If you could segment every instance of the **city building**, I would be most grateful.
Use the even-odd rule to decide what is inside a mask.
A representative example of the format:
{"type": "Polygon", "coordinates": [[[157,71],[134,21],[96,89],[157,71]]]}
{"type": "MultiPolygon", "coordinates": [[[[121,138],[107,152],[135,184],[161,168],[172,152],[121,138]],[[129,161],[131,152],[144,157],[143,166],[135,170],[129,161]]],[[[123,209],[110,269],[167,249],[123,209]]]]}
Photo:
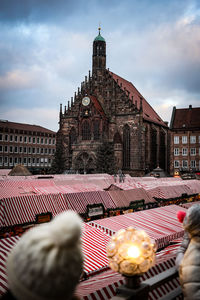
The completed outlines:
{"type": "Polygon", "coordinates": [[[106,41],[102,36],[99,27],[99,33],[93,42],[92,70],[81,84],[81,86],[65,107],[60,106],[60,127],[57,133],[57,144],[63,143],[67,159],[67,168],[71,168],[83,172],[91,173],[95,172],[96,153],[99,146],[104,141],[109,141],[114,143],[114,151],[117,164],[117,169],[122,169],[124,173],[128,173],[134,176],[141,176],[159,166],[165,170],[167,169],[169,148],[168,131],[168,124],[161,119],[160,117],[131,82],[117,75],[106,68],[106,41]]]}
{"type": "Polygon", "coordinates": [[[170,126],[171,132],[171,144],[170,167],[170,171],[171,175],[178,175],[182,173],[189,172],[199,172],[200,168],[200,107],[193,108],[191,104],[188,108],[178,109],[177,110],[175,106],[173,109],[170,126]]]}
{"type": "Polygon", "coordinates": [[[35,172],[39,172],[43,170],[48,170],[51,166],[52,161],[55,150],[56,144],[56,133],[52,131],[37,125],[33,125],[27,124],[10,122],[6,120],[0,120],[0,168],[11,168],[18,164],[22,164],[27,167],[30,171],[35,172]]]}

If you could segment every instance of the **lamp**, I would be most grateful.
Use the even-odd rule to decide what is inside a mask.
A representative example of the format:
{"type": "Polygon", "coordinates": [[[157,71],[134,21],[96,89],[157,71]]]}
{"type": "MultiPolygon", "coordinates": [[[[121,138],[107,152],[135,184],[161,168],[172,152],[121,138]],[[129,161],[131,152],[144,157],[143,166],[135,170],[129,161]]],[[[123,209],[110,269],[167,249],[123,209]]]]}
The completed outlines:
{"type": "Polygon", "coordinates": [[[125,288],[131,289],[139,289],[141,293],[140,275],[144,273],[150,269],[155,263],[155,253],[157,248],[155,242],[148,235],[144,230],[138,230],[131,227],[126,228],[128,229],[121,229],[111,238],[110,242],[107,247],[107,255],[109,259],[109,264],[111,269],[115,271],[120,273],[125,276],[125,288]]]}

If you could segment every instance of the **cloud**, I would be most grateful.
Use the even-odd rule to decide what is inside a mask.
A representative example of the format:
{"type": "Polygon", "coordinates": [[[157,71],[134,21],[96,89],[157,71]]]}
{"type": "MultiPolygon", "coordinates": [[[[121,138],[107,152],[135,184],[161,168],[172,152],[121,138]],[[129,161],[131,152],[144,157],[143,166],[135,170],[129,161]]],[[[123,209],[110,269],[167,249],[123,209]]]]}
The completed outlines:
{"type": "Polygon", "coordinates": [[[0,119],[2,119],[15,122],[31,124],[38,125],[42,126],[51,130],[56,131],[58,130],[58,122],[59,110],[55,109],[37,108],[31,109],[31,110],[27,108],[21,109],[16,108],[14,109],[9,110],[1,112],[0,113],[0,119]]]}
{"type": "Polygon", "coordinates": [[[127,1],[115,0],[87,0],[68,1],[60,0],[56,1],[52,0],[41,1],[37,0],[0,0],[0,93],[1,117],[10,119],[9,114],[9,109],[12,117],[20,118],[14,112],[21,109],[21,118],[23,113],[29,115],[28,110],[38,112],[31,117],[44,123],[49,114],[52,116],[50,126],[57,128],[59,105],[61,101],[65,106],[92,67],[92,43],[97,31],[98,21],[102,23],[102,33],[107,43],[107,66],[114,72],[132,82],[163,118],[169,120],[173,104],[181,107],[188,106],[188,101],[196,106],[200,97],[200,38],[199,34],[200,26],[200,5],[198,1],[190,0],[165,0],[161,1],[155,0],[127,1]],[[37,119],[42,110],[43,119],[37,119]]]}

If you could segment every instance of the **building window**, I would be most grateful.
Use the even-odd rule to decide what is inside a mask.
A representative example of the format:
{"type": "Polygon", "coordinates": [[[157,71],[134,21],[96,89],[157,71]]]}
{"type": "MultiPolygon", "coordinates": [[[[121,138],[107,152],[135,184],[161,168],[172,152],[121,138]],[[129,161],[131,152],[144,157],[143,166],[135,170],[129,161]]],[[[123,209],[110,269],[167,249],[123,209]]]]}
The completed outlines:
{"type": "Polygon", "coordinates": [[[39,164],[40,159],[38,157],[36,160],[37,164],[39,164]]]}
{"type": "Polygon", "coordinates": [[[182,162],[182,166],[183,168],[187,168],[188,166],[188,161],[187,160],[183,160],[182,162]]]}
{"type": "Polygon", "coordinates": [[[90,140],[91,138],[91,131],[89,122],[86,120],[82,123],[82,140],[90,140]]]}
{"type": "Polygon", "coordinates": [[[3,152],[3,146],[0,145],[0,152],[3,152]]]}
{"type": "Polygon", "coordinates": [[[175,160],[174,162],[174,166],[175,168],[179,168],[179,164],[180,165],[178,160],[175,160]]]}
{"type": "Polygon", "coordinates": [[[6,146],[8,145],[4,146],[4,152],[8,152],[8,146],[6,146]]]}
{"type": "Polygon", "coordinates": [[[4,164],[8,164],[8,157],[6,155],[4,158],[4,164]]]}
{"type": "Polygon", "coordinates": [[[13,136],[11,134],[10,136],[10,142],[14,141],[13,140],[13,136]]]}
{"type": "Polygon", "coordinates": [[[177,156],[179,155],[179,148],[174,148],[174,155],[177,156]]]}
{"type": "Polygon", "coordinates": [[[51,159],[49,157],[48,161],[50,165],[51,163],[51,159]]]}
{"type": "Polygon", "coordinates": [[[196,155],[196,148],[191,148],[190,151],[190,155],[192,156],[196,155]]]}
{"type": "Polygon", "coordinates": [[[44,158],[41,158],[40,161],[42,164],[44,162],[44,158]]]}
{"type": "Polygon", "coordinates": [[[28,158],[24,157],[24,164],[27,164],[27,159],[28,158]]]}
{"type": "Polygon", "coordinates": [[[41,148],[41,154],[44,154],[44,150],[45,149],[41,148]]]}
{"type": "Polygon", "coordinates": [[[54,154],[55,153],[55,149],[52,149],[52,153],[54,154]]]}
{"type": "Polygon", "coordinates": [[[20,156],[18,159],[19,164],[23,163],[22,162],[22,158],[20,156]]]}
{"type": "Polygon", "coordinates": [[[49,145],[51,145],[51,139],[49,139],[49,145]]]}
{"type": "Polygon", "coordinates": [[[190,136],[190,143],[192,144],[196,143],[196,136],[190,136]]]}
{"type": "Polygon", "coordinates": [[[9,149],[10,151],[11,154],[13,151],[13,147],[11,145],[9,149]]]}
{"type": "Polygon", "coordinates": [[[31,147],[28,148],[28,153],[31,154],[31,147]]]}
{"type": "Polygon", "coordinates": [[[48,161],[47,157],[46,159],[45,157],[45,163],[49,162],[48,161]]]}
{"type": "Polygon", "coordinates": [[[33,142],[35,145],[35,137],[33,137],[33,142]]]}
{"type": "Polygon", "coordinates": [[[23,137],[21,135],[19,138],[20,143],[21,142],[23,141],[23,137]]]}
{"type": "Polygon", "coordinates": [[[188,154],[187,148],[182,148],[182,155],[185,156],[188,154]]]}
{"type": "Polygon", "coordinates": [[[18,136],[15,136],[15,142],[18,142],[18,136]]]}
{"type": "Polygon", "coordinates": [[[53,139],[53,146],[55,143],[55,139],[53,139]]]}
{"type": "Polygon", "coordinates": [[[28,164],[31,164],[31,158],[29,156],[28,160],[28,164]]]}
{"type": "Polygon", "coordinates": [[[14,163],[17,164],[18,162],[18,158],[16,156],[14,159],[14,163]]]}
{"type": "Polygon", "coordinates": [[[191,160],[190,164],[191,168],[196,168],[196,161],[195,160],[191,160]]]}
{"type": "Polygon", "coordinates": [[[9,164],[11,164],[12,166],[13,162],[13,158],[11,157],[9,157],[9,164]]]}
{"type": "Polygon", "coordinates": [[[18,153],[18,147],[16,145],[14,152],[17,153],[18,153]]]}
{"type": "Polygon", "coordinates": [[[98,140],[100,136],[99,130],[100,124],[98,120],[96,120],[96,122],[95,120],[93,124],[94,130],[94,140],[98,140]]]}
{"type": "Polygon", "coordinates": [[[24,153],[27,153],[27,147],[24,147],[24,153]]]}
{"type": "Polygon", "coordinates": [[[33,158],[32,161],[33,164],[35,164],[35,158],[33,158]]]}
{"type": "Polygon", "coordinates": [[[183,144],[187,144],[187,136],[182,136],[182,142],[183,144]]]}
{"type": "Polygon", "coordinates": [[[37,148],[37,154],[41,153],[40,152],[40,148],[37,148]]]}
{"type": "Polygon", "coordinates": [[[45,154],[49,153],[48,152],[48,149],[46,147],[45,149],[45,154]]]}
{"type": "Polygon", "coordinates": [[[3,163],[3,157],[0,156],[0,165],[4,164],[3,163]]]}
{"type": "Polygon", "coordinates": [[[19,147],[19,152],[22,153],[23,149],[22,147],[19,147]]]}
{"type": "Polygon", "coordinates": [[[3,136],[4,135],[0,134],[0,141],[3,141],[3,136]]]}
{"type": "Polygon", "coordinates": [[[49,154],[51,154],[51,147],[49,150],[49,154]]]}
{"type": "Polygon", "coordinates": [[[28,137],[24,136],[24,143],[27,143],[27,138],[28,137]]]}
{"type": "Polygon", "coordinates": [[[128,125],[127,124],[124,126],[123,133],[123,167],[125,168],[129,168],[130,166],[130,129],[128,125]]]}
{"type": "Polygon", "coordinates": [[[41,143],[40,142],[40,138],[38,136],[37,138],[37,144],[41,143]]]}
{"type": "Polygon", "coordinates": [[[28,142],[31,143],[31,137],[28,137],[28,142]]]}
{"type": "Polygon", "coordinates": [[[69,148],[71,152],[71,148],[72,144],[76,143],[77,138],[76,135],[76,131],[74,127],[72,127],[70,131],[69,138],[69,148]]]}
{"type": "Polygon", "coordinates": [[[32,148],[32,153],[35,154],[35,148],[32,148]]]}
{"type": "Polygon", "coordinates": [[[44,139],[42,137],[41,139],[41,144],[45,143],[44,142],[44,139]]]}
{"type": "Polygon", "coordinates": [[[4,138],[5,138],[5,141],[8,141],[8,135],[6,134],[4,138]]]}
{"type": "Polygon", "coordinates": [[[179,144],[179,136],[174,136],[174,144],[179,144]]]}
{"type": "Polygon", "coordinates": [[[45,144],[49,143],[48,142],[47,138],[45,138],[45,144]]]}

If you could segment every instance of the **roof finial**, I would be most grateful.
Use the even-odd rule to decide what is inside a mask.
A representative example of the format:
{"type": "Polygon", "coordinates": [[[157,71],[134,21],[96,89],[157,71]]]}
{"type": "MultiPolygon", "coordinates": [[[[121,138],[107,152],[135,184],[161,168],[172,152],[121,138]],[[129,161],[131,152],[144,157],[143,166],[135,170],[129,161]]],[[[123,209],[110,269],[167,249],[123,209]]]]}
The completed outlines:
{"type": "Polygon", "coordinates": [[[99,21],[99,28],[98,26],[99,34],[100,36],[101,27],[101,23],[99,21]]]}

